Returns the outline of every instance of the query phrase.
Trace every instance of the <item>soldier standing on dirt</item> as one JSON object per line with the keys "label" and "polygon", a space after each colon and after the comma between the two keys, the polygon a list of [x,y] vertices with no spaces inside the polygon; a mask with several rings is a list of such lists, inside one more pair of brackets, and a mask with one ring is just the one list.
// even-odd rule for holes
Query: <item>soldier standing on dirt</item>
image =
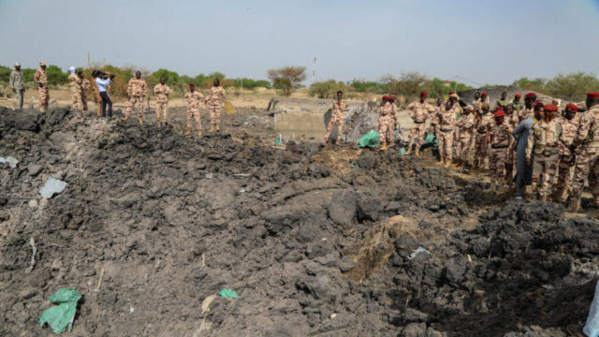
{"label": "soldier standing on dirt", "polygon": [[512,139],[510,126],[504,122],[505,114],[503,110],[497,109],[494,114],[495,123],[490,132],[490,141],[491,147],[489,157],[489,173],[491,180],[491,191],[498,192],[505,183],[505,165],[507,153],[510,145],[510,140]]}
{"label": "soldier standing on dirt", "polygon": [[438,131],[439,119],[439,115],[441,112],[441,110],[445,108],[444,102],[444,98],[438,98],[437,101],[437,106],[434,108],[435,110],[432,117],[431,118],[431,123],[430,127],[431,129],[431,133],[437,138],[438,138],[438,134],[439,130]]}
{"label": "soldier standing on dirt", "polygon": [[577,155],[574,176],[572,184],[572,189],[570,207],[572,211],[578,211],[580,208],[580,199],[585,182],[588,179],[592,195],[593,193],[595,207],[599,207],[599,92],[589,92],[587,96],[586,104],[589,110],[582,115],[577,133],[570,148]]}
{"label": "soldier standing on dirt", "polygon": [[459,104],[457,104],[458,96],[454,93],[452,93],[443,110],[442,108],[438,115],[439,117],[439,130],[438,134],[440,158],[442,163],[447,167],[451,166],[453,155],[453,144],[456,120],[457,115],[460,111]]}
{"label": "soldier standing on dirt", "polygon": [[81,80],[81,91],[80,96],[81,94],[82,109],[83,113],[88,111],[87,96],[88,91],[91,86],[91,85],[90,81],[86,79],[84,74],[83,71],[78,71],[78,75]]}
{"label": "soldier standing on dirt", "polygon": [[139,123],[143,125],[143,99],[147,94],[147,85],[145,80],[141,79],[141,73],[139,70],[135,72],[135,77],[129,80],[127,92],[129,97],[129,104],[126,110],[126,115],[122,119],[124,122],[128,119],[136,104],[139,103],[138,115]]}
{"label": "soldier standing on dirt", "polygon": [[211,128],[209,132],[220,131],[221,117],[222,108],[226,98],[226,91],[220,85],[220,80],[216,77],[213,82],[213,86],[211,89],[207,99],[208,104],[210,108],[211,122]]}
{"label": "soldier standing on dirt", "polygon": [[563,140],[565,147],[560,147],[560,157],[558,167],[558,176],[557,183],[554,187],[553,199],[557,202],[564,202],[564,192],[568,191],[573,175],[574,157],[569,148],[572,144],[577,132],[579,125],[579,119],[575,117],[579,107],[569,102],[566,106],[563,116],[559,116],[558,120],[562,127],[563,131]]}
{"label": "soldier standing on dirt", "polygon": [[380,112],[378,121],[379,125],[378,134],[379,132],[379,140],[381,144],[380,150],[385,152],[388,148],[388,143],[393,144],[393,133],[395,124],[395,120],[394,107],[392,103],[392,96],[383,96],[382,105],[380,108]]}
{"label": "soldier standing on dirt", "polygon": [[415,155],[419,157],[419,150],[422,145],[423,138],[425,130],[426,122],[430,115],[435,114],[435,109],[430,104],[426,102],[427,94],[426,90],[420,93],[420,100],[412,103],[408,107],[408,109],[410,116],[413,120],[413,125],[410,134],[406,154],[409,154],[412,150],[413,141],[416,141],[416,146]]}
{"label": "soldier standing on dirt", "polygon": [[[506,154],[506,175],[506,183],[510,185],[513,181],[514,176],[513,175],[515,164],[515,159],[516,143],[514,137],[509,137],[510,143],[509,147]],[[517,126],[519,122],[519,119],[516,113],[512,104],[508,104],[505,111],[505,121],[509,128],[511,133]]]}
{"label": "soldier standing on dirt", "polygon": [[475,119],[474,112],[475,108],[469,105],[464,108],[464,113],[461,118],[457,121],[456,126],[459,130],[458,151],[456,154],[456,157],[458,161],[458,165],[468,166],[469,162],[469,158],[470,150],[472,146],[473,134]]}
{"label": "soldier standing on dirt", "polygon": [[509,102],[509,106],[511,106],[516,116],[519,114],[520,110],[524,107],[524,103],[521,101],[522,95],[520,94],[516,94],[513,100]]}
{"label": "soldier standing on dirt", "polygon": [[333,128],[333,126],[337,125],[337,138],[334,142],[338,145],[340,144],[343,124],[344,120],[344,111],[346,111],[346,104],[342,98],[343,92],[338,90],[337,95],[337,99],[333,101],[333,105],[332,110],[331,119],[327,127],[327,130],[323,140],[323,145],[327,143]]}
{"label": "soldier standing on dirt", "polygon": [[525,104],[524,106],[518,113],[519,120],[520,122],[524,120],[533,116],[534,114],[534,109],[536,102],[536,94],[531,92],[532,93],[527,93],[525,96]]}
{"label": "soldier standing on dirt", "polygon": [[201,92],[195,90],[195,86],[193,83],[189,83],[190,91],[185,94],[185,98],[187,106],[187,126],[185,134],[187,136],[191,135],[192,123],[192,118],[196,118],[195,119],[198,125],[198,136],[202,136],[202,131],[200,113],[199,107],[201,103],[206,109],[206,103],[203,96]]}
{"label": "soldier standing on dirt", "polygon": [[481,108],[480,113],[482,116],[482,105],[485,105],[483,104],[488,103],[490,108],[490,104],[487,93],[486,92],[482,92],[481,97]]}
{"label": "soldier standing on dirt", "polygon": [[562,129],[561,125],[555,118],[558,107],[552,104],[548,104],[544,106],[544,118],[536,123],[529,134],[526,152],[526,162],[530,165],[532,155],[534,150],[535,159],[533,166],[533,192],[535,187],[537,188],[541,201],[547,201],[556,172],[559,159],[560,146],[564,146],[562,143]]}
{"label": "soldier standing on dirt", "polygon": [[486,158],[487,160],[488,151],[487,134],[492,125],[493,114],[490,113],[490,107],[488,102],[484,102],[482,106],[482,115],[476,120],[475,127],[476,132],[475,135],[475,151],[473,164],[474,168],[484,168]]}
{"label": "soldier standing on dirt", "polygon": [[79,109],[79,104],[81,100],[81,79],[76,73],[76,68],[72,66],[68,69],[70,74],[68,78],[70,89],[72,105],[73,109]]}
{"label": "soldier standing on dirt", "polygon": [[474,108],[476,113],[479,114],[481,113],[482,105],[481,97],[481,93],[479,92],[475,92],[474,97],[473,103],[472,104]]}
{"label": "soldier standing on dirt", "polygon": [[165,77],[160,77],[160,83],[154,87],[154,93],[156,96],[156,106],[157,123],[160,127],[167,122],[168,108],[168,104],[170,92],[170,88],[165,84]]}
{"label": "soldier standing on dirt", "polygon": [[501,99],[496,102],[496,106],[494,107],[500,107],[503,109],[505,109],[510,102],[507,99],[507,92],[502,92],[501,97]]}
{"label": "soldier standing on dirt", "polygon": [[16,103],[16,110],[22,110],[24,98],[25,90],[24,81],[23,83],[21,68],[20,63],[16,62],[14,65],[14,69],[11,73],[10,78],[9,85],[12,89],[15,95]]}
{"label": "soldier standing on dirt", "polygon": [[44,62],[40,62],[40,68],[36,70],[34,76],[34,80],[38,85],[38,91],[40,102],[40,111],[44,112],[47,110],[49,102],[49,93],[48,80],[46,72],[46,65]]}

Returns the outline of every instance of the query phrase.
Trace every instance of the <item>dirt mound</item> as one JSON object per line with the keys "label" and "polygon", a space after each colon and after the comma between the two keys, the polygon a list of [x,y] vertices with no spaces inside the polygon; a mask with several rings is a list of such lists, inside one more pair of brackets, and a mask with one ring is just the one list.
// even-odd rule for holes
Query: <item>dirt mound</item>
{"label": "dirt mound", "polygon": [[[235,130],[235,136],[225,133],[185,139],[178,128],[88,118],[62,108],[43,113],[27,111],[20,113],[0,109],[0,155],[18,158],[18,167],[0,166],[0,206],[0,336],[48,335],[36,322],[50,303],[44,299],[62,287],[75,288],[84,295],[74,326],[74,335],[93,336],[502,336],[506,332],[528,333],[521,329],[555,329],[584,317],[595,285],[587,282],[597,250],[598,223],[587,218],[565,219],[555,204],[508,204],[502,208],[491,207],[495,198],[484,193],[482,184],[471,184],[424,158],[398,158],[395,153],[361,150],[351,146],[337,150],[306,143],[288,143],[285,149],[274,148],[260,138],[265,129],[243,128],[252,111],[241,111],[238,116],[227,118],[224,130]],[[65,191],[48,200],[39,198],[39,190],[49,176],[68,182]],[[31,273],[24,272],[31,262],[30,237],[37,243],[36,265]],[[232,300],[216,296],[223,287],[235,290],[240,297]]]}

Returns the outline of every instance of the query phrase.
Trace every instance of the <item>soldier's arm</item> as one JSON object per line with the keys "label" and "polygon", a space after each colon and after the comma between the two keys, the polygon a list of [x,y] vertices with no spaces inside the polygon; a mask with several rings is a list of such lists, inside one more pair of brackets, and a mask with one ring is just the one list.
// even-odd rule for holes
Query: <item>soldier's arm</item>
{"label": "soldier's arm", "polygon": [[144,84],[142,84],[143,92],[143,96],[147,96],[148,92],[147,87],[147,85],[145,81],[141,82]]}
{"label": "soldier's arm", "polygon": [[588,112],[582,115],[578,129],[571,146],[573,148],[575,148],[582,144],[588,136],[591,129],[591,119],[587,117],[589,117],[589,113]]}
{"label": "soldier's arm", "polygon": [[15,84],[14,86],[15,80],[15,74],[13,73],[12,72],[10,78],[9,82],[9,86],[13,89],[14,92],[15,88]]}
{"label": "soldier's arm", "polygon": [[132,78],[128,83],[127,92],[128,96],[131,96],[132,92]]}

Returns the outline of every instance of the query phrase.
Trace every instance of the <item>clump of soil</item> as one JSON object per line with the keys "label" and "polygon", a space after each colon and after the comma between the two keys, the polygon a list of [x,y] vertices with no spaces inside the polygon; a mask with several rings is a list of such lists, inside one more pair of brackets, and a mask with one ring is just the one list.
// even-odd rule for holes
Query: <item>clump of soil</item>
{"label": "clump of soil", "polygon": [[[482,336],[555,336],[566,324],[584,319],[595,286],[589,277],[596,269],[599,229],[595,220],[581,217],[566,219],[560,206],[550,203],[513,203],[498,206],[479,184],[467,184],[452,172],[432,165],[432,158],[400,157],[392,151],[382,153],[350,146],[322,148],[312,143],[288,143],[284,149],[271,146],[272,118],[251,109],[224,116],[226,132],[187,138],[182,135],[180,124],[165,128],[128,122],[100,120],[62,109],[16,112],[0,109],[0,155],[18,158],[18,167],[0,166],[0,304],[0,336],[49,335],[36,321],[50,303],[44,299],[62,287],[75,288],[84,295],[72,330],[74,336]],[[66,190],[49,200],[40,199],[38,191],[49,176],[68,182]],[[24,272],[31,260],[30,238],[36,239],[36,265],[31,273]],[[240,296],[235,300],[216,296],[222,288],[234,289]]]}

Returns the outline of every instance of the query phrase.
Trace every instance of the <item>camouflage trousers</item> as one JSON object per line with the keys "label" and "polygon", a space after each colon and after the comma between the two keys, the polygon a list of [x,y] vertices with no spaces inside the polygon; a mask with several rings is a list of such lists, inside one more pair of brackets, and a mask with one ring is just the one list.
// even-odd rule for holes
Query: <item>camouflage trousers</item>
{"label": "camouflage trousers", "polygon": [[488,149],[486,139],[486,134],[482,134],[477,131],[475,133],[475,142],[474,165],[476,167],[484,167],[487,156]]}
{"label": "camouflage trousers", "polygon": [[572,156],[568,155],[561,155],[558,166],[558,178],[554,188],[554,196],[560,198],[563,196],[564,191],[568,191],[571,182],[573,177],[574,172],[574,168],[571,164],[572,160]]}
{"label": "camouflage trousers", "polygon": [[459,159],[460,157],[460,135],[461,131],[460,130],[456,128],[453,133],[454,133],[453,137],[452,150],[453,158],[455,159]]}
{"label": "camouflage trousers", "polygon": [[143,118],[143,97],[139,96],[133,96],[129,98],[129,102],[128,106],[126,110],[126,117],[128,118],[131,114],[133,110],[135,107],[135,105],[139,103],[138,114],[138,118]]}
{"label": "camouflage trousers", "polygon": [[221,120],[222,104],[215,104],[210,106],[211,126],[214,127],[220,127]]}
{"label": "camouflage trousers", "polygon": [[583,150],[581,154],[577,156],[574,172],[574,177],[572,183],[572,190],[571,194],[572,198],[577,199],[581,197],[584,186],[587,179],[592,193],[594,197],[599,196],[599,147],[594,147],[592,148],[588,147]]}
{"label": "camouflage trousers", "polygon": [[440,130],[439,129],[438,134],[439,145],[438,145],[440,156],[442,162],[451,162],[453,157],[453,151],[454,131],[450,130],[446,131]]}
{"label": "camouflage trousers", "polygon": [[391,118],[383,118],[379,120],[379,129],[378,131],[381,144],[385,143],[393,145],[394,141],[394,135],[393,137],[394,127],[394,120]]}
{"label": "camouflage trousers", "polygon": [[423,137],[426,129],[425,125],[427,125],[424,123],[414,123],[411,129],[409,137],[408,146],[409,147],[411,147],[415,140],[417,143],[417,149],[419,149],[421,145],[422,147]]}
{"label": "camouflage trousers", "polygon": [[43,108],[47,108],[49,103],[49,89],[46,83],[43,87],[39,87],[38,85],[38,91],[40,102],[40,106]]}
{"label": "camouflage trousers", "polygon": [[76,93],[71,93],[71,94],[72,107],[75,109],[80,109],[81,95],[79,92],[74,92]]}
{"label": "camouflage trousers", "polygon": [[508,149],[506,156],[505,168],[506,172],[506,178],[512,181],[514,177],[514,170],[516,162],[516,142],[512,141]]}
{"label": "camouflage trousers", "polygon": [[81,94],[82,111],[86,112],[87,110],[88,112],[88,108],[87,95],[85,94]]}
{"label": "camouflage trousers", "polygon": [[341,137],[343,125],[343,119],[338,117],[333,116],[330,121],[327,127],[327,129],[323,140],[325,143],[329,141],[328,140],[332,131],[333,128],[336,124],[337,128],[337,138],[335,141],[335,143],[339,144]]}
{"label": "camouflage trousers", "polygon": [[472,135],[467,133],[464,133],[460,138],[458,144],[458,151],[456,155],[459,159],[461,161],[464,163],[468,163],[470,158],[470,151],[472,143]]}
{"label": "camouflage trousers", "polygon": [[551,186],[557,172],[557,167],[559,159],[559,154],[544,155],[543,153],[536,153],[533,165],[533,176],[532,181],[533,191],[537,190],[541,197],[548,197],[551,192]]}
{"label": "camouflage trousers", "polygon": [[489,151],[489,174],[491,181],[492,181],[499,185],[505,185],[505,172],[506,158],[509,148],[491,148]]}
{"label": "camouflage trousers", "polygon": [[156,118],[158,122],[162,121],[162,122],[166,123],[168,115],[168,101],[157,101],[156,106]]}
{"label": "camouflage trousers", "polygon": [[201,131],[202,128],[201,125],[200,111],[199,107],[188,107],[187,110],[187,131],[191,131],[192,127],[192,119],[195,119],[198,126],[198,130]]}

